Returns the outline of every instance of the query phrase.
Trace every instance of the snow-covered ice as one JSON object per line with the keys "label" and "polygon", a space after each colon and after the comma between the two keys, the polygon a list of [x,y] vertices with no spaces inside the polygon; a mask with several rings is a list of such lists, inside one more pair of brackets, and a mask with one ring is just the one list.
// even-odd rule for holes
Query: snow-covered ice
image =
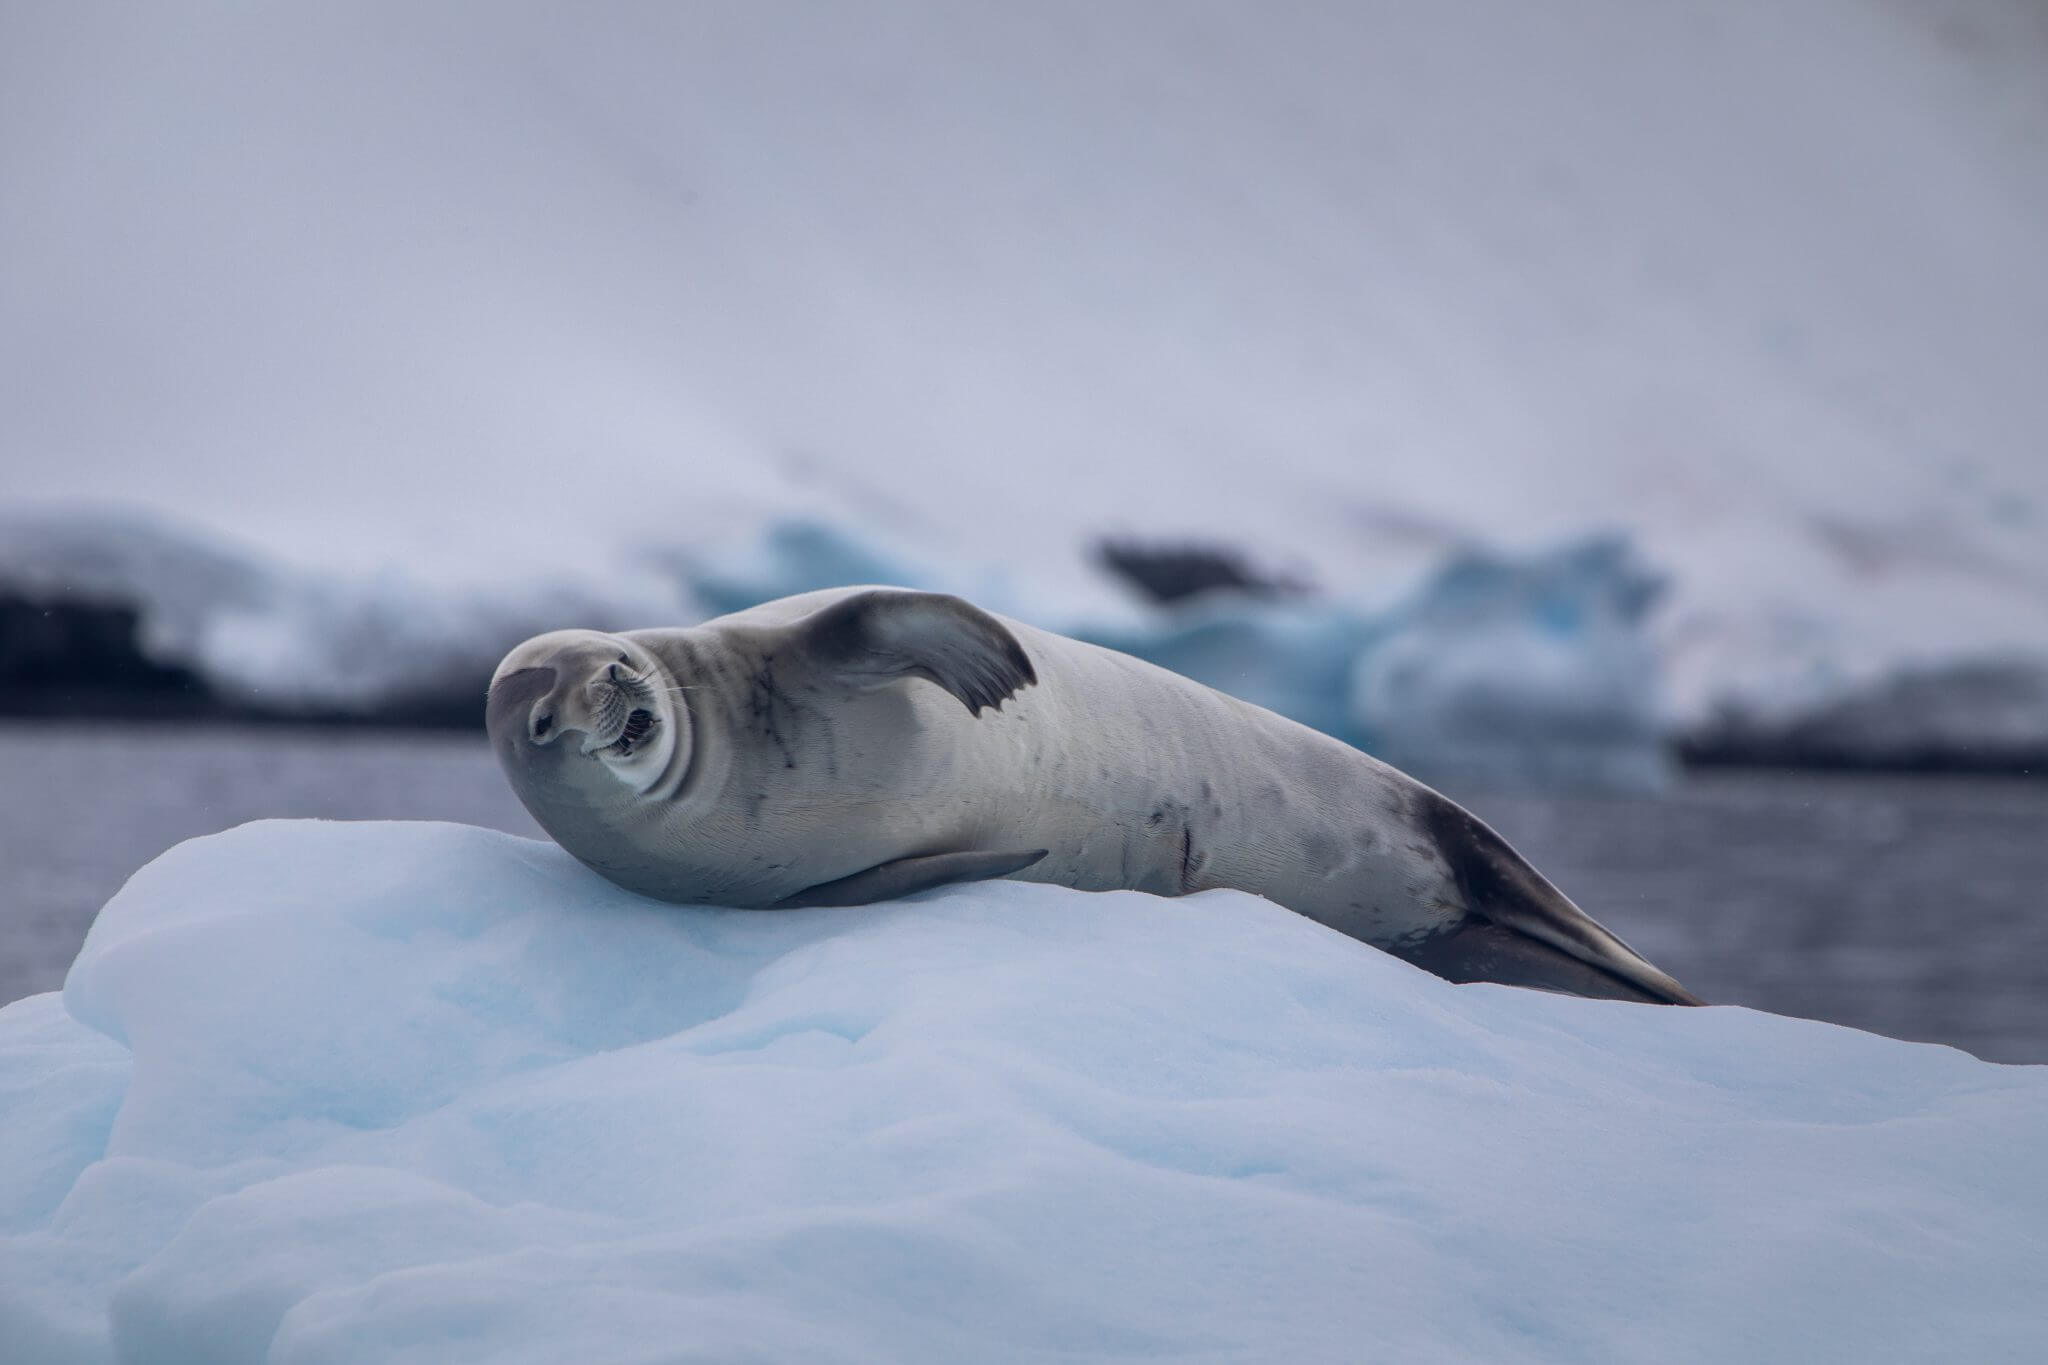
{"label": "snow-covered ice", "polygon": [[0,1357],[10,1362],[283,1365],[736,1361],[2037,1360],[2048,1347],[2039,1229],[2048,1222],[2048,1068],[1990,1066],[1959,1052],[1735,1009],[1661,1009],[1446,984],[1262,901],[1229,892],[1172,900],[1001,883],[855,910],[742,912],[660,906],[612,888],[552,846],[458,825],[268,822],[181,845],[139,872],[99,917],[63,991],[0,1009]]}

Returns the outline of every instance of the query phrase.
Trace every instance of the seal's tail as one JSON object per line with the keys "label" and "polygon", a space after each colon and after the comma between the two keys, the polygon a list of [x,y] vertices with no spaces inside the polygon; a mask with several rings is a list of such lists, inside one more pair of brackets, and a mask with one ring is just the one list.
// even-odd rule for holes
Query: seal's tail
{"label": "seal's tail", "polygon": [[1459,924],[1402,955],[1415,964],[1453,981],[1495,981],[1596,997],[1685,1005],[1705,1003],[1572,903],[1492,829],[1449,799],[1430,791],[1426,821],[1439,852],[1452,871],[1470,914]]}
{"label": "seal's tail", "polygon": [[1398,956],[1452,982],[1493,982],[1534,988],[1599,999],[1617,999],[1642,1003],[1694,1005],[1704,1003],[1673,981],[1669,988],[1653,989],[1512,929],[1472,915],[1460,925],[1415,947],[1396,950]]}

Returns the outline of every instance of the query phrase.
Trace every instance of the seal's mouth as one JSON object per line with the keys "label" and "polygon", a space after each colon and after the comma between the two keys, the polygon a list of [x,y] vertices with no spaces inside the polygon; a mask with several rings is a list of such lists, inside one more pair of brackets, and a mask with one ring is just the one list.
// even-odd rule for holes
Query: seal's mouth
{"label": "seal's mouth", "polygon": [[656,726],[656,717],[646,708],[634,708],[627,716],[619,738],[596,752],[613,757],[626,757],[631,755],[635,748]]}

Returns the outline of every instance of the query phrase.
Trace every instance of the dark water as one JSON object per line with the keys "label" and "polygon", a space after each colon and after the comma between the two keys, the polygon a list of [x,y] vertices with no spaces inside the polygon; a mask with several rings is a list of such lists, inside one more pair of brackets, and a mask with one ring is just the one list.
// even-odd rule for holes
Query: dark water
{"label": "dark water", "polygon": [[[1726,772],[1693,777],[1659,798],[1532,797],[1456,791],[1582,904],[1707,999],[1823,1018],[1901,1037],[1950,1043],[1994,1060],[2048,1062],[2048,782],[1950,777],[1896,778]],[[57,987],[97,908],[135,869],[178,840],[263,817],[440,818],[539,834],[503,783],[481,739],[426,735],[25,723],[0,726],[0,1001]]]}

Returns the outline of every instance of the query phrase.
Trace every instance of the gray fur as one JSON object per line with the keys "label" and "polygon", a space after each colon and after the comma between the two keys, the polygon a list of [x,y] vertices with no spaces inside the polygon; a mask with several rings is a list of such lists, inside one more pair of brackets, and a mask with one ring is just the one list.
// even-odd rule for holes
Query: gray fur
{"label": "gray fur", "polygon": [[[551,633],[516,648],[499,667],[487,713],[494,746],[515,789],[540,823],[569,851],[619,884],[670,901],[756,907],[851,903],[978,875],[1172,895],[1225,886],[1250,891],[1453,979],[1489,979],[1592,995],[1696,1003],[1690,995],[1578,909],[1484,825],[1436,792],[1339,741],[1132,657],[1037,630],[945,596],[892,589],[835,589],[788,598],[683,630]],[[1016,849],[1050,850],[1025,865]]]}

